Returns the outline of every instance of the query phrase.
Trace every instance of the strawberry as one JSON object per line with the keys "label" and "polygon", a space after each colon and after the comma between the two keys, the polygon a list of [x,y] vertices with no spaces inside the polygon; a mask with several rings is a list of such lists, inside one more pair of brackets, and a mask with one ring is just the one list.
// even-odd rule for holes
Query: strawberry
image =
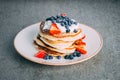
{"label": "strawberry", "polygon": [[80,43],[75,46],[77,51],[78,51],[82,54],[86,54],[87,52],[85,49],[86,43],[81,40],[82,41],[78,42]]}
{"label": "strawberry", "polygon": [[66,13],[62,13],[61,16],[66,16]]}
{"label": "strawberry", "polygon": [[82,41],[81,41],[77,44],[81,46],[86,46],[86,43]]}
{"label": "strawberry", "polygon": [[76,48],[77,50],[78,51],[82,54],[86,54],[88,52],[82,47],[78,47]]}
{"label": "strawberry", "polygon": [[35,57],[39,58],[43,58],[42,59],[46,56],[46,52],[44,50],[40,50],[36,55],[35,53]]}
{"label": "strawberry", "polygon": [[52,34],[52,35],[61,33],[60,29],[58,28],[56,23],[52,23],[50,30],[50,34]]}
{"label": "strawberry", "polygon": [[86,37],[85,34],[82,38],[83,39],[87,38]]}

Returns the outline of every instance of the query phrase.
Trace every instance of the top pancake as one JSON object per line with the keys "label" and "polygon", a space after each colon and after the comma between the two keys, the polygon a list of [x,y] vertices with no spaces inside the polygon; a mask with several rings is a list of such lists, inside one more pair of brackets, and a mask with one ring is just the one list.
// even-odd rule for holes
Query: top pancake
{"label": "top pancake", "polygon": [[64,33],[52,35],[51,34],[50,35],[48,31],[44,32],[43,29],[45,22],[43,20],[40,24],[40,30],[39,34],[42,35],[40,36],[53,41],[59,40],[66,41],[75,41],[82,38],[84,35],[82,32],[83,31],[79,28],[77,33],[72,32],[68,33]]}

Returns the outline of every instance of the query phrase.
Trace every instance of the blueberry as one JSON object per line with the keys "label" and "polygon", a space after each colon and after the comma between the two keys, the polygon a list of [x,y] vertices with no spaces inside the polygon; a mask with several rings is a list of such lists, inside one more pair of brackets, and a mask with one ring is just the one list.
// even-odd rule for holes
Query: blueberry
{"label": "blueberry", "polygon": [[51,19],[55,20],[56,18],[53,16],[51,16]]}
{"label": "blueberry", "polygon": [[50,16],[49,18],[46,19],[46,21],[51,20]]}
{"label": "blueberry", "polygon": [[67,25],[64,26],[66,27],[64,28],[69,29],[69,26]]}
{"label": "blueberry", "polygon": [[57,56],[57,59],[61,59],[61,56]]}
{"label": "blueberry", "polygon": [[64,26],[64,24],[65,23],[61,22],[61,26]]}
{"label": "blueberry", "polygon": [[58,18],[56,19],[60,22],[62,22],[62,18]]}
{"label": "blueberry", "polygon": [[72,23],[76,25],[77,25],[77,22]]}
{"label": "blueberry", "polygon": [[55,20],[57,19],[53,16],[52,16],[48,18],[47,17],[46,21],[51,20]]}
{"label": "blueberry", "polygon": [[46,60],[49,59],[49,55],[46,55],[44,59]]}
{"label": "blueberry", "polygon": [[75,52],[74,51],[73,56],[76,57],[77,53]]}
{"label": "blueberry", "polygon": [[66,33],[69,33],[70,31],[70,29],[68,29],[67,28]]}
{"label": "blueberry", "polygon": [[74,24],[74,23],[71,19],[71,23]]}
{"label": "blueberry", "polygon": [[79,53],[78,52],[76,56],[79,57],[82,55]]}
{"label": "blueberry", "polygon": [[63,57],[66,59],[69,59],[69,55],[67,55]]}
{"label": "blueberry", "polygon": [[53,59],[53,55],[52,57],[50,54],[49,59]]}
{"label": "blueberry", "polygon": [[57,19],[56,22],[59,23],[61,22]]}
{"label": "blueberry", "polygon": [[74,51],[73,55],[74,57],[79,56],[80,52],[76,51]]}
{"label": "blueberry", "polygon": [[67,16],[63,16],[61,15],[62,18],[65,18]]}
{"label": "blueberry", "polygon": [[66,20],[71,20],[67,17],[65,17]]}
{"label": "blueberry", "polygon": [[59,18],[61,16],[58,15],[55,17]]}
{"label": "blueberry", "polygon": [[73,32],[77,33],[77,30],[75,28]]}
{"label": "blueberry", "polygon": [[68,24],[66,20],[64,23],[67,27]]}
{"label": "blueberry", "polygon": [[65,18],[62,18],[62,21],[65,22],[66,21]]}
{"label": "blueberry", "polygon": [[53,23],[57,22],[53,19],[50,21]]}
{"label": "blueberry", "polygon": [[69,59],[74,59],[74,57],[71,53],[71,55],[69,55]]}
{"label": "blueberry", "polygon": [[68,20],[68,25],[71,26],[73,24],[69,21]]}

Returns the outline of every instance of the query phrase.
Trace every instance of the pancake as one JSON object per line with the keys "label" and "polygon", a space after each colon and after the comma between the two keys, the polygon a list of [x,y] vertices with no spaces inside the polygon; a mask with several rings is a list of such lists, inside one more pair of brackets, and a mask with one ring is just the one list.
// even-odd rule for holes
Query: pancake
{"label": "pancake", "polygon": [[[78,31],[76,33],[72,32],[68,33],[64,32],[65,33],[55,34],[53,35],[49,34],[49,30],[43,28],[47,26],[45,26],[45,21],[42,21],[40,24],[40,32],[44,34],[45,34],[58,38],[62,38],[69,37],[73,37],[81,33],[82,31],[83,30],[79,28],[77,29]],[[49,26],[49,28],[50,28],[50,27]]]}
{"label": "pancake", "polygon": [[69,47],[70,46],[75,42],[73,41],[60,41],[62,40],[54,41],[41,37],[38,33],[37,39],[39,40],[43,40],[41,41],[48,45],[54,48],[60,49],[64,49]]}
{"label": "pancake", "polygon": [[42,37],[40,39],[45,43],[55,48],[59,49],[63,49],[67,48],[73,44],[75,42],[73,41],[63,41],[59,40],[57,41],[53,41],[46,39]]}
{"label": "pancake", "polygon": [[73,53],[75,50],[74,46],[70,46],[70,47],[64,49],[60,49],[54,48],[50,46],[49,47],[47,43],[47,45],[43,42],[42,41],[42,40],[35,38],[34,41],[36,41],[37,44],[41,46],[51,50],[54,51],[61,53],[68,54]]}
{"label": "pancake", "polygon": [[37,44],[35,40],[34,42],[34,46],[39,50],[43,50],[47,52],[47,54],[48,54],[52,56],[65,56],[66,54],[61,53],[48,49],[47,48]]}
{"label": "pancake", "polygon": [[74,41],[79,39],[85,36],[83,33],[80,33],[74,36],[75,37],[71,36],[70,36],[62,38],[58,38],[51,35],[45,34],[40,31],[39,34],[43,37],[50,40],[54,41],[58,40],[67,41]]}

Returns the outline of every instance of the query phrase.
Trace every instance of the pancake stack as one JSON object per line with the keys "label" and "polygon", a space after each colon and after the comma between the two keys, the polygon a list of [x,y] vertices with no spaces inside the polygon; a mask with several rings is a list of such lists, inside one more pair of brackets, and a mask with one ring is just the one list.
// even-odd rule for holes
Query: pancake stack
{"label": "pancake stack", "polygon": [[85,36],[82,32],[82,30],[79,25],[79,23],[78,23],[74,20],[69,18],[64,14],[60,14],[62,15],[58,15],[54,17],[54,16],[48,18],[40,23],[40,28],[39,28],[40,30],[37,36],[35,37],[34,42],[36,48],[40,50],[44,50],[48,53],[47,54],[54,56],[63,56],[68,55],[72,53],[76,50],[76,47],[75,47],[77,43],[79,43],[80,40]]}

